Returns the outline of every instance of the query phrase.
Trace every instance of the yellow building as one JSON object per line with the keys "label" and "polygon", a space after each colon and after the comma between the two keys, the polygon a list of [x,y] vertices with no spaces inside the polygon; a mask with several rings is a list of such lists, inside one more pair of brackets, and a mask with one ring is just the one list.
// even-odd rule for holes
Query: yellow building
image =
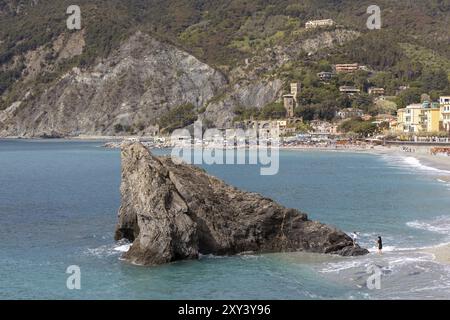
{"label": "yellow building", "polygon": [[439,106],[436,104],[431,104],[427,102],[421,104],[413,104],[406,107],[397,111],[397,131],[408,133],[431,132],[437,132],[440,130],[441,112]]}
{"label": "yellow building", "polygon": [[431,107],[422,109],[422,112],[420,116],[421,118],[421,122],[420,122],[422,126],[421,131],[432,132],[438,132],[440,128],[440,110],[439,106],[435,107]]}
{"label": "yellow building", "polygon": [[421,127],[420,120],[420,116],[422,113],[422,104],[413,104],[397,111],[398,115],[397,126],[397,130],[403,132],[408,133],[412,133],[419,132]]}

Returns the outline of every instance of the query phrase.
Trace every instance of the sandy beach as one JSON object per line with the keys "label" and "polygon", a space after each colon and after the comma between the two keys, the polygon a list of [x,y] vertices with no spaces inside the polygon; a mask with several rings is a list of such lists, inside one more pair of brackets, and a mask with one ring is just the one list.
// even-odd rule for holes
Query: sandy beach
{"label": "sandy beach", "polygon": [[450,156],[442,155],[432,155],[430,151],[434,146],[407,146],[415,151],[411,152],[405,151],[402,146],[398,145],[378,146],[372,146],[368,145],[364,146],[352,145],[347,145],[345,146],[334,147],[316,146],[293,146],[281,147],[280,149],[296,151],[295,150],[301,151],[303,150],[326,151],[341,152],[364,153],[369,153],[381,155],[387,155],[409,157],[417,159],[421,165],[448,172],[443,172],[443,177],[449,180],[444,180],[450,182]]}
{"label": "sandy beach", "polygon": [[441,245],[431,248],[425,250],[422,252],[430,253],[434,256],[434,260],[437,262],[444,264],[449,264],[450,266],[450,244],[444,244],[446,245]]}
{"label": "sandy beach", "polygon": [[[370,152],[373,152],[377,154],[386,154],[417,158],[416,159],[423,165],[440,170],[447,171],[450,176],[450,157],[442,154],[434,155],[431,154],[431,150],[434,146],[406,146],[413,150],[413,152],[408,152],[404,150],[402,146],[377,146],[372,149],[367,150]],[[444,176],[448,174],[444,172]]]}

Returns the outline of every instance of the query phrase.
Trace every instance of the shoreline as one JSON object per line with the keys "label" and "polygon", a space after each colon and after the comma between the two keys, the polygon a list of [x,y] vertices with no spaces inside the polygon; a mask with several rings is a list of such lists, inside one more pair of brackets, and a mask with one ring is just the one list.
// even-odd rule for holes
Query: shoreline
{"label": "shoreline", "polygon": [[438,263],[446,265],[450,265],[450,246],[450,243],[440,244],[420,251],[422,252],[430,254],[433,256],[433,261],[437,262]]}
{"label": "shoreline", "polygon": [[[413,152],[406,152],[401,149],[405,147],[400,144],[391,144],[387,146],[373,146],[368,144],[363,146],[359,145],[351,145],[335,147],[325,146],[310,146],[306,145],[288,146],[279,146],[280,150],[293,151],[309,151],[332,152],[365,153],[379,155],[386,155],[404,157],[410,157],[414,158],[424,166],[443,171],[443,175],[450,175],[450,156],[438,155],[431,155],[430,149],[434,147],[442,147],[438,144],[426,146],[420,145],[409,147],[415,151]],[[115,143],[115,142],[119,143],[129,137],[109,136],[88,136],[70,137],[49,139],[47,138],[34,138],[12,137],[0,137],[0,140],[49,141],[77,141]],[[141,137],[141,139],[145,141],[148,137]],[[450,182],[450,176],[449,180],[445,180]]]}
{"label": "shoreline", "polygon": [[377,147],[373,149],[373,153],[381,155],[385,155],[396,156],[400,157],[413,158],[417,160],[420,165],[427,167],[437,172],[442,171],[443,176],[447,175],[450,176],[450,156],[440,155],[433,155],[430,153],[430,149],[436,146],[417,146],[413,148],[413,152],[407,152],[403,150],[403,146]]}

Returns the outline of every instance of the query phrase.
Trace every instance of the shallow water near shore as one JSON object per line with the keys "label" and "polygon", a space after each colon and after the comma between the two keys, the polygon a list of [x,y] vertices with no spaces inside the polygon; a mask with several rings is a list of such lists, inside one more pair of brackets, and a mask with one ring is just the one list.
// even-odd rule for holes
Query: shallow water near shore
{"label": "shallow water near shore", "polygon": [[[450,186],[442,171],[429,169],[405,157],[367,154],[285,150],[280,152],[280,172],[274,176],[260,176],[258,165],[227,165],[203,166],[207,171],[242,189],[258,192],[283,204],[307,212],[311,219],[334,225],[347,232],[358,231],[361,235],[360,243],[373,252],[365,257],[348,258],[300,253],[256,255],[242,255],[231,257],[202,256],[199,261],[186,261],[148,268],[130,265],[120,260],[120,254],[127,248],[125,243],[113,243],[113,233],[120,201],[120,151],[101,148],[101,142],[65,141],[0,140],[0,298],[5,299],[210,299],[309,299],[450,298],[450,267],[434,262],[432,254],[424,252],[423,248],[450,242]],[[67,290],[65,269],[70,265],[79,265],[82,273],[81,290]],[[380,291],[366,288],[367,268],[372,265],[379,267],[382,273]],[[374,244],[377,235],[382,235],[386,252],[381,256],[375,253]]]}

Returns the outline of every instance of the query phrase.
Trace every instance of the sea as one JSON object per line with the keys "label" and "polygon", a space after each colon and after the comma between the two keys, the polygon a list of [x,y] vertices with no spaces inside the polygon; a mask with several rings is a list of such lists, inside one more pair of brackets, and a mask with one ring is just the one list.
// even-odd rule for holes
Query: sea
{"label": "sea", "polygon": [[[364,257],[346,257],[301,253],[247,254],[232,256],[202,256],[198,259],[151,267],[131,265],[120,258],[131,244],[114,241],[113,235],[120,203],[120,150],[102,148],[102,141],[31,140],[0,140],[0,299],[290,299],[294,300],[317,299],[450,299],[450,266],[438,263],[425,249],[450,243],[450,185],[445,178],[450,173],[425,166],[412,157],[343,152],[303,151],[280,151],[279,174],[261,177],[259,165],[203,165],[208,172],[241,189],[260,193],[285,205],[308,213],[310,219],[333,225],[346,232],[358,232],[360,244],[371,251]],[[375,242],[378,236],[383,237],[384,251],[382,255],[376,253]],[[79,287],[73,285],[73,265],[79,272]],[[157,154],[165,154],[168,150],[158,150]]]}

